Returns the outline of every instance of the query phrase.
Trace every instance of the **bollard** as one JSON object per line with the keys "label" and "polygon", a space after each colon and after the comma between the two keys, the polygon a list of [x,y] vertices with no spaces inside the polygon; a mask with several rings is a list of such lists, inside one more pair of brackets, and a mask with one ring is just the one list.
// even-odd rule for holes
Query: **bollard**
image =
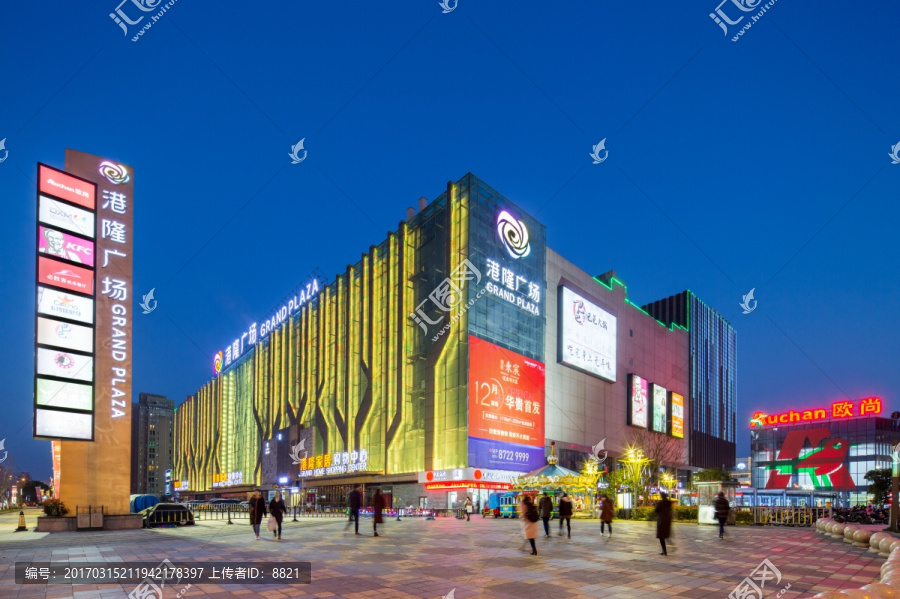
{"label": "bollard", "polygon": [[18,522],[18,525],[15,532],[26,531],[28,530],[26,526],[24,512],[20,511]]}
{"label": "bollard", "polygon": [[298,522],[297,515],[297,506],[294,506],[293,511],[293,522]]}
{"label": "bollard", "polygon": [[231,520],[231,509],[229,505],[228,510],[228,519],[227,524],[233,524],[233,522]]}

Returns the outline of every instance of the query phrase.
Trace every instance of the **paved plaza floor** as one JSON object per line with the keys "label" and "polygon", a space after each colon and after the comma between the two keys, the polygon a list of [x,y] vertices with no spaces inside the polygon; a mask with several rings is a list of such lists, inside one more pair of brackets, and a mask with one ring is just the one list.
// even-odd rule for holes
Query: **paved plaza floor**
{"label": "paved plaza floor", "polygon": [[[44,534],[31,532],[10,533],[16,523],[9,515],[0,518],[0,598],[126,597],[135,586],[105,585],[15,585],[14,563],[35,561],[104,562],[159,562],[166,558],[179,565],[216,561],[309,561],[312,565],[312,583],[291,585],[170,585],[164,589],[164,597],[263,597],[273,599],[288,597],[383,598],[467,597],[575,599],[589,597],[653,598],[672,597],[726,597],[767,558],[782,577],[779,582],[771,574],[762,590],[764,597],[808,597],[821,591],[862,586],[876,580],[883,557],[815,533],[811,528],[729,527],[725,540],[719,540],[716,527],[676,523],[669,556],[660,556],[653,523],[615,521],[613,538],[600,537],[599,521],[574,521],[572,539],[556,536],[556,521],[552,522],[552,538],[538,538],[538,556],[525,552],[518,521],[475,517],[469,522],[453,518],[386,520],[383,536],[374,539],[370,520],[360,521],[361,536],[343,533],[345,521],[332,518],[304,518],[296,523],[287,520],[281,542],[266,534],[257,542],[247,522],[228,525],[222,521],[201,522],[192,527],[146,530]],[[34,527],[34,512],[27,524]]]}

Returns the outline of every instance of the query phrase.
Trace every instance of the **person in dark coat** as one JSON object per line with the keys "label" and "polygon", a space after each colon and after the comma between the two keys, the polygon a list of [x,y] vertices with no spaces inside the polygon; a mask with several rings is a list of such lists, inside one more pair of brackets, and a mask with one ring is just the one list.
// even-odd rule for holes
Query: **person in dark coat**
{"label": "person in dark coat", "polygon": [[256,540],[259,540],[260,526],[263,517],[267,515],[266,508],[266,503],[262,495],[262,491],[258,489],[254,492],[254,496],[249,501],[249,514],[250,524],[252,525]]}
{"label": "person in dark coat", "polygon": [[719,523],[719,538],[724,538],[725,531],[723,530],[730,511],[730,505],[723,492],[719,492],[717,497],[714,502],[715,516]]}
{"label": "person in dark coat", "polygon": [[373,498],[373,518],[374,536],[378,538],[377,526],[379,523],[383,523],[382,513],[385,507],[385,501],[380,489],[376,489]]}
{"label": "person in dark coat", "polygon": [[539,501],[538,507],[543,524],[545,533],[545,537],[550,537],[549,532],[549,520],[551,519],[553,506],[552,501],[546,490]]}
{"label": "person in dark coat", "polygon": [[573,511],[573,501],[568,497],[567,493],[563,492],[559,502],[559,513],[560,519],[558,536],[562,535],[563,524],[564,520],[567,528],[568,538],[571,538],[571,527],[570,522]]}
{"label": "person in dark coat", "polygon": [[655,511],[657,519],[657,534],[662,550],[660,555],[667,555],[666,543],[666,539],[670,537],[671,531],[672,511],[671,502],[668,498],[667,494],[660,492],[661,499],[656,503]]}
{"label": "person in dark coat", "polygon": [[274,498],[270,502],[268,508],[270,513],[275,519],[277,523],[277,531],[273,531],[273,535],[279,540],[281,539],[282,531],[282,523],[284,515],[287,510],[280,491],[276,491]]}
{"label": "person in dark coat", "polygon": [[355,534],[359,536],[359,513],[362,502],[361,485],[355,485],[353,491],[350,492],[348,496],[349,519],[345,528],[345,532],[349,529],[350,523],[355,523]]}
{"label": "person in dark coat", "polygon": [[608,535],[611,539],[611,533],[612,531],[611,524],[614,514],[614,507],[612,501],[608,496],[604,495],[601,500],[600,508],[601,530],[601,536],[603,536],[605,527],[609,526],[609,531]]}

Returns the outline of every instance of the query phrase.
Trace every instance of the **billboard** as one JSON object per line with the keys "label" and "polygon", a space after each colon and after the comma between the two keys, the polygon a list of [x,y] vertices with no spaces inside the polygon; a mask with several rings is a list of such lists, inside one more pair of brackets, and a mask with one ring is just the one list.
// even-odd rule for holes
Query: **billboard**
{"label": "billboard", "polygon": [[46,345],[82,352],[93,352],[93,328],[81,326],[39,316],[37,324],[37,344]]}
{"label": "billboard", "polygon": [[46,226],[39,226],[38,239],[38,251],[42,254],[92,266],[94,265],[94,243]]}
{"label": "billboard", "polygon": [[35,436],[45,438],[79,440],[92,440],[93,434],[93,416],[89,413],[80,413],[41,409],[35,409]]}
{"label": "billboard", "polygon": [[654,432],[667,433],[668,427],[668,393],[666,388],[654,383],[652,385],[652,429]]}
{"label": "billboard", "polygon": [[768,461],[754,461],[754,467],[762,467],[768,472],[765,489],[786,489],[798,485],[802,487],[811,486],[816,490],[855,490],[856,486],[848,466],[848,457],[850,446],[847,440],[833,435],[829,428],[791,430],[787,433],[775,459]]}
{"label": "billboard", "polygon": [[646,379],[634,374],[630,374],[628,388],[627,424],[635,427],[647,428],[648,424],[648,383]]}
{"label": "billboard", "polygon": [[92,357],[56,349],[37,348],[37,374],[42,375],[91,382],[93,378],[93,361]]}
{"label": "billboard", "polygon": [[39,192],[51,195],[91,210],[95,210],[96,192],[96,186],[92,183],[38,162]]}
{"label": "billboard", "polygon": [[36,405],[46,408],[59,408],[86,411],[93,411],[93,387],[87,384],[64,382],[37,377],[36,386]]}
{"label": "billboard", "polygon": [[60,464],[61,460],[61,443],[57,440],[51,441],[52,459],[53,479],[52,483],[53,489],[53,499],[59,499]]}
{"label": "billboard", "polygon": [[54,227],[59,228],[93,239],[95,226],[95,218],[93,212],[66,204],[46,196],[39,196],[38,216],[40,222]]}
{"label": "billboard", "polygon": [[545,368],[543,364],[512,351],[470,335],[469,339],[468,412],[469,450],[469,466],[477,467],[522,470],[529,470],[540,466],[543,462],[544,446]]}
{"label": "billboard", "polygon": [[566,286],[560,286],[558,290],[559,327],[558,336],[558,361],[564,364],[583,371],[611,382],[616,382],[617,318]]}
{"label": "billboard", "polygon": [[94,317],[94,301],[88,298],[72,295],[61,290],[46,287],[38,286],[37,310],[39,314],[69,319],[89,324],[93,323]]}
{"label": "billboard", "polygon": [[673,437],[680,438],[684,438],[684,397],[680,394],[673,392],[671,394],[671,428],[670,433]]}
{"label": "billboard", "polygon": [[71,291],[91,295],[93,294],[93,271],[68,264],[42,256],[38,260],[38,283],[58,287]]}

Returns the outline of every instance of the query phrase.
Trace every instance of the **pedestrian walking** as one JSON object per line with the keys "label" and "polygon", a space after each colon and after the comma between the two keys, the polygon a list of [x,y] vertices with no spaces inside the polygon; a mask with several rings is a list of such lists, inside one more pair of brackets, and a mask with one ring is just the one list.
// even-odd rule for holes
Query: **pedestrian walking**
{"label": "pedestrian walking", "polygon": [[605,527],[609,527],[608,537],[611,537],[612,530],[611,525],[614,514],[614,507],[612,501],[608,496],[604,495],[601,500],[600,507],[601,531],[601,536],[604,536],[604,531]]}
{"label": "pedestrian walking", "polygon": [[552,516],[552,511],[553,507],[551,498],[549,496],[546,490],[539,501],[538,508],[540,512],[540,517],[542,520],[545,533],[545,537],[550,538],[549,529],[549,522]]}
{"label": "pedestrian walking", "polygon": [[661,499],[657,503],[655,509],[657,520],[657,534],[662,550],[660,555],[667,555],[666,540],[670,537],[671,531],[672,510],[671,503],[666,493],[662,492],[660,494]]}
{"label": "pedestrian walking", "polygon": [[715,516],[719,523],[719,539],[724,538],[725,531],[724,527],[730,512],[730,505],[723,492],[719,492],[715,501],[714,502]]}
{"label": "pedestrian walking", "polygon": [[349,493],[348,498],[349,519],[344,531],[345,533],[349,528],[351,523],[355,523],[355,533],[357,536],[361,536],[359,532],[359,512],[362,504],[361,485],[355,485],[353,490]]}
{"label": "pedestrian walking", "polygon": [[538,528],[537,523],[540,519],[538,511],[531,497],[527,495],[523,495],[519,505],[520,518],[522,523],[522,530],[524,538],[529,541],[532,549],[531,555],[537,555],[535,540],[538,533]]}
{"label": "pedestrian walking", "polygon": [[377,526],[379,523],[383,523],[382,513],[385,507],[385,502],[384,497],[381,493],[380,488],[376,488],[373,500],[373,518],[374,536],[378,538]]}
{"label": "pedestrian walking", "polygon": [[249,514],[250,524],[252,525],[256,540],[260,540],[260,525],[263,518],[266,514],[266,504],[260,489],[258,489],[254,492],[254,496],[249,501]]}
{"label": "pedestrian walking", "polygon": [[467,496],[464,506],[466,514],[466,520],[470,522],[470,516],[473,511],[474,507],[470,497]]}
{"label": "pedestrian walking", "polygon": [[571,526],[570,522],[573,511],[573,501],[568,497],[567,493],[563,492],[559,502],[559,513],[560,519],[558,536],[562,536],[563,522],[565,521],[567,529],[568,538],[571,538]]}
{"label": "pedestrian walking", "polygon": [[279,540],[281,540],[282,532],[282,524],[284,515],[287,511],[286,506],[280,491],[276,491],[274,498],[270,502],[268,508],[271,515],[275,520],[277,524],[277,530],[273,530],[273,535]]}

